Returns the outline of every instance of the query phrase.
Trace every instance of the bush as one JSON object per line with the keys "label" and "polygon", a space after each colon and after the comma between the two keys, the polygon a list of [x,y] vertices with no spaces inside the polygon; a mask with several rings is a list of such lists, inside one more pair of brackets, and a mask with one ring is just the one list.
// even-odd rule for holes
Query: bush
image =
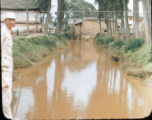
{"label": "bush", "polygon": [[114,41],[114,37],[107,37],[104,41],[105,44],[108,44],[113,42]]}
{"label": "bush", "polygon": [[124,45],[124,40],[118,40],[114,42],[111,47],[114,48],[118,47],[117,48],[119,49],[122,48],[120,47]]}
{"label": "bush", "polygon": [[104,44],[104,37],[100,36],[97,38],[97,42],[95,43]]}
{"label": "bush", "polygon": [[145,42],[143,38],[135,38],[131,39],[128,39],[130,40],[126,41],[124,49],[126,53],[127,52],[130,51],[128,50],[134,51],[142,46],[144,43]]}
{"label": "bush", "polygon": [[105,34],[98,33],[97,35],[96,33],[96,37],[95,35],[94,40],[96,40],[96,43],[99,44],[108,44],[113,42],[114,41],[114,37],[110,37],[105,35]]}
{"label": "bush", "polygon": [[63,30],[65,35],[66,35],[68,39],[74,39],[75,41],[75,30],[74,26],[71,26],[67,25]]}
{"label": "bush", "polygon": [[103,34],[100,33],[97,33],[93,40],[97,40],[96,39]]}

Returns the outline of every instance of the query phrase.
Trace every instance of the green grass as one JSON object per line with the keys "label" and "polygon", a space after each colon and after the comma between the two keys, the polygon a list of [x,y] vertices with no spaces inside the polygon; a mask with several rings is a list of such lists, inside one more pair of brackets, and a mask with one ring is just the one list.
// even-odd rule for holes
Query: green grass
{"label": "green grass", "polygon": [[138,49],[134,50],[135,51],[130,50],[126,53],[127,52],[123,51],[124,56],[134,61],[138,61],[136,62],[142,65],[146,65],[150,63],[151,61],[151,45],[149,44],[145,44],[147,43],[143,44],[140,48],[138,46]]}
{"label": "green grass", "polygon": [[124,46],[125,52],[128,52],[129,50],[134,51],[136,51],[136,49],[140,48],[144,43],[145,42],[143,38],[131,38],[133,39],[129,39],[129,40],[125,42],[125,48]]}
{"label": "green grass", "polygon": [[34,62],[37,62],[42,61],[42,58],[47,55],[50,55],[52,52],[52,48],[61,45],[65,44],[67,42],[67,38],[62,34],[55,34],[47,36],[42,36],[27,38],[13,38],[14,43],[13,44],[13,57],[14,69],[18,68],[22,68],[32,66],[33,61]]}
{"label": "green grass", "polygon": [[[123,56],[126,59],[128,59],[138,63],[139,65],[143,65],[144,66],[150,63],[151,61],[151,45],[149,44],[144,43],[143,40],[139,39],[140,43],[138,45],[138,42],[136,38],[135,43],[133,40],[129,41],[119,40],[114,42],[111,46],[111,52],[112,50],[115,54]],[[134,43],[136,44],[133,44]]]}

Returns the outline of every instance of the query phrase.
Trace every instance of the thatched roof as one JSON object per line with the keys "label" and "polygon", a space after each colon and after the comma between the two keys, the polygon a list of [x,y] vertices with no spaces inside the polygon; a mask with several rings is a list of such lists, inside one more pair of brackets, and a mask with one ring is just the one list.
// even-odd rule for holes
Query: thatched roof
{"label": "thatched roof", "polygon": [[1,9],[26,9],[26,2],[28,1],[28,9],[38,9],[38,7],[36,5],[37,0],[5,0],[1,0]]}

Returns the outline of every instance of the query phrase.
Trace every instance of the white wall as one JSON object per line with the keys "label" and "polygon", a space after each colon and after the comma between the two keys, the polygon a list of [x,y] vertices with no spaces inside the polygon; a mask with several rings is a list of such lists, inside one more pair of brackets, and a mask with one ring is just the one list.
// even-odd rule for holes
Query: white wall
{"label": "white wall", "polygon": [[[16,33],[17,28],[19,31],[19,33],[26,33],[27,31],[27,25],[25,24],[16,24],[14,28],[12,28],[12,32],[15,33]],[[29,32],[33,32],[31,33],[36,32],[38,31],[36,30],[40,30],[41,26],[41,24],[29,24]],[[1,27],[3,27],[4,23],[1,23]]]}
{"label": "white wall", "polygon": [[[4,19],[5,13],[10,12],[14,12],[16,16],[17,20],[16,18],[16,22],[26,22],[27,20],[27,15],[26,10],[22,11],[18,10],[1,10],[1,21],[5,20]],[[40,22],[41,13],[38,12],[40,11],[28,11],[29,18],[29,22]]]}

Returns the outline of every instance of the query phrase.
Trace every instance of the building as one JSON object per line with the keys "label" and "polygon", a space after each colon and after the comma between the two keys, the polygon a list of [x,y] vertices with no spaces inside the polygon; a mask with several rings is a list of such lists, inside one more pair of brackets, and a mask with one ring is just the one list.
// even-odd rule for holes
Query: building
{"label": "building", "polygon": [[[27,31],[27,19],[26,4],[27,0],[1,0],[1,24],[3,27],[4,23],[4,21],[3,23],[5,13],[10,12],[14,12],[16,15],[16,26],[12,29],[12,33],[15,33],[18,28],[20,34],[22,33],[26,33]],[[41,27],[41,22],[40,17],[41,19],[41,14],[38,7],[36,5],[37,0],[29,0],[28,3],[28,12],[29,20],[28,18],[29,24],[29,31],[30,33],[37,32],[42,26]]]}
{"label": "building", "polygon": [[[68,22],[69,25],[73,25],[75,28],[75,35],[77,39],[79,39],[80,29],[82,33],[82,40],[84,36],[85,38],[89,39],[93,37],[98,33],[100,32],[99,21],[99,19],[92,17],[88,18],[84,17],[83,19],[77,18],[73,19],[69,19]],[[141,14],[139,14],[139,26],[140,36],[144,38],[145,38],[144,31],[144,22],[143,15]],[[133,14],[132,12],[128,12],[128,20],[130,29],[130,33],[132,37],[133,35]],[[105,20],[101,20],[101,32],[107,34],[107,28],[105,22]],[[121,19],[117,19],[119,31],[120,36],[122,39],[121,24]],[[115,21],[111,20],[111,27],[113,31],[113,22],[115,25]],[[115,33],[114,34],[115,36]]]}
{"label": "building", "polygon": [[[68,22],[69,25],[73,25],[75,28],[75,33],[76,39],[79,39],[80,30],[81,32],[82,40],[83,38],[85,39],[89,39],[93,38],[96,34],[100,32],[100,29],[99,19],[92,17],[88,18],[90,17],[85,17],[82,19],[78,19],[80,18],[74,19],[69,19]],[[104,34],[104,33],[107,34],[107,30],[106,25],[104,20],[102,20],[100,21],[101,23],[101,33]],[[113,22],[111,22],[112,30],[113,28]]]}
{"label": "building", "polygon": [[[140,36],[144,38],[145,38],[144,33],[145,35],[144,26],[144,21],[143,14],[139,14],[139,28]],[[133,30],[134,26],[133,25],[133,12],[128,12],[128,21],[130,29],[130,34],[133,35]],[[121,30],[121,19],[116,20],[118,21],[119,33],[121,34],[122,33]],[[125,14],[124,13],[124,15],[125,15]],[[125,19],[124,20],[125,22]]]}

